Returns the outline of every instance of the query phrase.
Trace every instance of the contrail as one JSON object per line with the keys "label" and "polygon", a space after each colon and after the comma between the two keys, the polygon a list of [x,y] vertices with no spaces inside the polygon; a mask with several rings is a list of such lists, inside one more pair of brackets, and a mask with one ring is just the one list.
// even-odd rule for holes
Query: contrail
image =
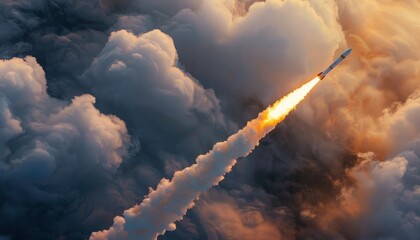
{"label": "contrail", "polygon": [[175,222],[181,220],[188,210],[194,206],[194,201],[199,198],[200,194],[223,180],[226,173],[230,172],[238,157],[246,157],[255,147],[259,145],[259,141],[289,114],[305,97],[321,79],[317,77],[295,90],[259,114],[257,118],[248,122],[246,126],[235,134],[229,137],[226,141],[217,143],[207,154],[198,156],[195,164],[175,173],[172,180],[162,179],[155,190],[151,190],[142,203],[124,211],[123,216],[118,216],[114,218],[114,224],[107,230],[92,233],[90,240],[139,240],[150,240],[157,239],[158,236],[166,232],[176,230]]}

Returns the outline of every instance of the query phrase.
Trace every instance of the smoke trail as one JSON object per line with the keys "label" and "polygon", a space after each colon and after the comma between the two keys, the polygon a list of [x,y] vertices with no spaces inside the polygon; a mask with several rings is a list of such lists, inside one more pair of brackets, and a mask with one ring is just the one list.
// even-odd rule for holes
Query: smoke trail
{"label": "smoke trail", "polygon": [[194,200],[198,199],[200,194],[223,180],[226,173],[230,172],[238,157],[245,157],[259,144],[259,140],[272,130],[296,107],[321,79],[317,77],[275,103],[274,105],[261,112],[256,119],[248,122],[246,126],[235,134],[229,137],[226,141],[217,143],[210,152],[197,158],[195,164],[175,173],[171,181],[163,178],[155,190],[152,190],[140,205],[136,205],[124,212],[123,217],[119,216],[114,218],[114,224],[107,230],[92,233],[90,240],[120,239],[138,239],[147,240],[156,239],[158,235],[162,234],[167,230],[172,231],[176,229],[175,222],[181,220],[188,210],[194,206]]}

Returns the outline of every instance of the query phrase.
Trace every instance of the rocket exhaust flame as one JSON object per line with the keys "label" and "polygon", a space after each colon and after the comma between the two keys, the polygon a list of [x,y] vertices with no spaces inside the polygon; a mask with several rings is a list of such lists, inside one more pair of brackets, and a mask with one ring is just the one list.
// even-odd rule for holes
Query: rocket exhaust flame
{"label": "rocket exhaust flame", "polygon": [[321,79],[317,76],[312,80],[301,87],[288,94],[287,96],[276,102],[273,106],[266,109],[263,113],[266,112],[268,113],[267,120],[274,121],[280,121],[284,119],[288,114],[291,111],[298,105],[311,90]]}
{"label": "rocket exhaust flame", "polygon": [[229,137],[226,141],[217,143],[209,153],[198,156],[195,164],[175,173],[172,180],[162,179],[156,189],[151,191],[145,198],[142,203],[129,209],[124,212],[123,217],[118,216],[114,218],[114,223],[110,229],[98,232],[92,233],[90,240],[119,239],[139,239],[148,240],[155,239],[161,234],[168,230],[172,231],[176,229],[175,222],[181,220],[188,210],[194,206],[194,201],[199,198],[200,194],[223,180],[226,173],[230,172],[238,157],[245,157],[258,145],[260,140],[271,131],[300,103],[311,90],[321,79],[317,77],[312,80],[301,87],[295,90],[259,114],[257,118],[248,122],[246,126],[235,134]]}

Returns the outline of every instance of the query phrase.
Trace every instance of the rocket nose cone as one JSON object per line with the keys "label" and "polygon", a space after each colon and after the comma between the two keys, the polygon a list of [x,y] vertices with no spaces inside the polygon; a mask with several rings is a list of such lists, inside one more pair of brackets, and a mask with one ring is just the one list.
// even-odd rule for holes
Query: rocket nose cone
{"label": "rocket nose cone", "polygon": [[343,54],[345,56],[347,56],[351,53],[352,49],[353,48],[350,48],[346,50]]}

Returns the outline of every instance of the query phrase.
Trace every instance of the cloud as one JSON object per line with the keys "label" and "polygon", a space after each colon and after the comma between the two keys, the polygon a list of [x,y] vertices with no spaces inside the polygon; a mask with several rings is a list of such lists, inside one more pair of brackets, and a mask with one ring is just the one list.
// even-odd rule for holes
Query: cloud
{"label": "cloud", "polygon": [[[211,91],[206,91],[193,79],[176,66],[177,55],[176,50],[170,37],[157,30],[149,32],[138,37],[126,31],[121,31],[112,33],[107,44],[100,54],[85,74],[86,79],[92,87],[94,92],[98,97],[113,100],[115,99],[127,102],[135,103],[134,98],[137,98],[138,105],[152,105],[141,103],[148,99],[151,103],[156,102],[156,98],[160,98],[159,107],[163,108],[175,118],[179,115],[183,116],[190,110],[194,109],[205,113],[217,108],[217,99],[213,96]],[[121,93],[122,89],[134,92],[124,92],[124,96],[117,97]],[[124,76],[124,79],[119,81],[115,78]],[[136,73],[141,73],[141,75],[136,75]]]}
{"label": "cloud", "polygon": [[5,145],[6,142],[12,138],[20,134],[23,130],[18,119],[13,118],[13,116],[9,108],[7,101],[3,98],[0,102],[1,121],[3,125],[0,130],[1,136],[0,141],[2,153],[2,157],[7,156],[5,155],[9,154],[9,150]]}
{"label": "cloud", "polygon": [[[226,126],[225,120],[221,111],[218,100],[211,89],[204,89],[198,81],[181,69],[177,60],[177,52],[171,38],[159,30],[154,30],[138,36],[124,30],[112,32],[107,44],[83,75],[83,82],[97,98],[100,108],[119,116],[129,124],[134,133],[146,141],[157,141],[167,145],[174,144],[172,139],[183,134],[190,134],[188,129],[196,129],[193,135],[203,137],[202,141],[212,136],[211,130]],[[204,134],[208,134],[207,138]]]}
{"label": "cloud", "polygon": [[358,154],[358,160],[354,166],[346,170],[346,180],[336,182],[336,186],[340,191],[337,198],[322,203],[308,204],[308,211],[315,213],[314,218],[305,220],[310,224],[315,224],[323,230],[321,237],[331,239],[373,239],[380,235],[387,238],[411,239],[418,235],[417,227],[419,223],[420,212],[416,205],[420,199],[418,192],[419,180],[417,176],[420,168],[419,150],[419,136],[417,126],[420,108],[418,103],[420,98],[416,90],[404,103],[384,110],[384,114],[379,120],[375,128],[380,132],[382,140],[390,143],[387,150],[391,153],[389,157],[381,162],[373,152]]}
{"label": "cloud", "polygon": [[[91,207],[94,203],[84,199],[95,200],[90,195],[99,188],[110,188],[112,178],[127,152],[129,140],[124,122],[114,116],[101,114],[94,106],[95,98],[89,95],[84,95],[74,98],[70,104],[51,98],[46,93],[46,79],[43,71],[34,58],[28,57],[24,59],[17,58],[0,61],[1,126],[2,136],[0,144],[3,150],[0,160],[0,176],[2,202],[0,232],[20,238],[54,238],[73,229],[60,226],[61,230],[56,230],[61,224],[76,224],[76,218],[86,223],[92,212],[72,212],[78,209]],[[60,214],[62,220],[52,223],[49,219]],[[74,237],[84,232],[80,224],[79,230],[70,234]],[[38,213],[47,211],[51,214],[42,216]],[[44,232],[39,229],[56,229],[53,231]],[[84,185],[84,189],[79,189],[79,185]],[[23,227],[29,231],[20,231]]]}
{"label": "cloud", "polygon": [[[312,5],[318,6],[323,4],[313,4],[307,1],[268,1],[253,4],[245,15],[234,15],[235,4],[230,1],[208,1],[203,2],[202,8],[196,11],[185,10],[180,12],[168,21],[167,25],[162,27],[174,38],[181,60],[204,85],[214,88],[216,92],[222,99],[226,99],[227,105],[235,105],[230,111],[235,112],[237,108],[252,99],[268,104],[274,101],[308,79],[327,65],[343,38],[342,32],[336,20],[337,15],[334,8],[322,8],[328,14],[318,15]],[[327,1],[329,6],[334,4]],[[318,49],[315,54],[313,49]]]}
{"label": "cloud", "polygon": [[416,206],[420,200],[418,190],[418,182],[409,181],[418,174],[418,171],[420,162],[418,156],[418,142],[414,148],[403,152],[392,158],[382,162],[375,160],[373,154],[368,154],[360,155],[361,159],[359,164],[349,170],[348,174],[355,182],[353,186],[343,188],[336,204],[325,205],[325,209],[330,209],[324,212],[318,210],[320,224],[326,233],[330,234],[330,238],[357,239],[371,239],[380,236],[387,238],[414,239],[419,233],[416,226],[419,224],[419,210]]}
{"label": "cloud", "polygon": [[155,12],[169,16],[170,16],[184,9],[194,9],[198,8],[201,4],[203,0],[176,0],[169,2],[168,2],[164,0],[136,0],[134,1],[133,2],[135,7],[141,11],[142,12]]}

